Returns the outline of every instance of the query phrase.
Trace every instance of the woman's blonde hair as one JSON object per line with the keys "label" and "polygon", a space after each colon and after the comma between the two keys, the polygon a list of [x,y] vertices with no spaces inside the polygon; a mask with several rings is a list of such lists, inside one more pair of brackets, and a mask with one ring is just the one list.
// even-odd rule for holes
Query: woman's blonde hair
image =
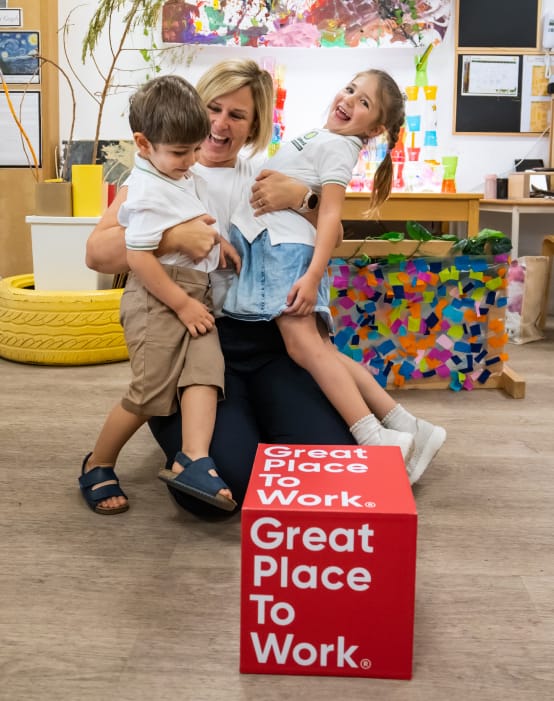
{"label": "woman's blonde hair", "polygon": [[274,104],[273,85],[273,80],[269,72],[260,68],[256,61],[249,59],[240,60],[236,59],[223,61],[209,68],[198,81],[196,87],[198,92],[207,106],[214,99],[248,86],[251,90],[254,104],[254,119],[251,131],[246,141],[246,145],[250,146],[253,154],[257,153],[265,149],[271,137],[273,126],[273,108]]}

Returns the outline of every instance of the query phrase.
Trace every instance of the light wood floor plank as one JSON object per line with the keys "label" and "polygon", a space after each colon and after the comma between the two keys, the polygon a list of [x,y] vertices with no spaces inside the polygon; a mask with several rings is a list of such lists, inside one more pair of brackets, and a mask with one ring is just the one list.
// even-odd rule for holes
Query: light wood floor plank
{"label": "light wood floor plank", "polygon": [[138,701],[295,701],[310,697],[322,701],[381,699],[385,701],[545,701],[554,695],[554,331],[550,325],[547,340],[509,348],[511,366],[526,382],[526,399],[512,399],[499,390],[455,393],[448,390],[397,392],[395,396],[411,411],[442,424],[448,431],[447,442],[414,491],[419,512],[414,677],[410,682],[372,679],[239,675],[240,517],[225,523],[202,523],[177,508],[156,475],[164,457],[144,427],[122,452],[118,474],[133,506],[126,515],[103,518],[91,513],[80,497],[76,483],[82,457],[89,449],[105,415],[127,382],[127,363],[89,367],[41,367],[0,360],[0,699],[8,701],[91,701],[99,698]]}

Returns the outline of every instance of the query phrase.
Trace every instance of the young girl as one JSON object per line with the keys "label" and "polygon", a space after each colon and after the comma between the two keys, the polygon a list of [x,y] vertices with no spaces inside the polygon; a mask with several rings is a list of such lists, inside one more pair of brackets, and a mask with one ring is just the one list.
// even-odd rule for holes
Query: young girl
{"label": "young girl", "polygon": [[[320,196],[317,230],[306,220],[290,210],[255,216],[246,198],[233,214],[230,238],[242,258],[242,270],[228,292],[224,306],[224,314],[243,320],[269,320],[275,318],[290,356],[313,376],[327,397],[344,419],[358,444],[399,446],[407,462],[412,484],[417,480],[446,437],[443,429],[415,419],[398,404],[395,408],[395,417],[388,417],[391,428],[385,428],[369,410],[364,397],[364,370],[334,348],[329,338],[331,327],[327,267],[341,229],[341,214],[346,188],[364,141],[382,134],[386,135],[388,150],[376,173],[369,211],[375,210],[390,194],[393,173],[390,153],[396,142],[405,117],[403,94],[388,73],[372,69],[357,74],[350,83],[335,96],[324,129],[316,129],[283,145],[267,166],[303,181]],[[420,441],[432,442],[431,454],[410,463],[416,433],[421,428]],[[257,210],[264,204],[256,202]]]}

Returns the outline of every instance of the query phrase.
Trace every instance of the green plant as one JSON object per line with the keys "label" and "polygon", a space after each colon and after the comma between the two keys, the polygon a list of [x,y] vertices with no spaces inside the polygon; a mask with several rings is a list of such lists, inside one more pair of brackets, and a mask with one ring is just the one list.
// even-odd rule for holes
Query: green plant
{"label": "green plant", "polygon": [[[127,42],[132,31],[137,27],[142,27],[145,35],[149,36],[156,25],[164,0],[100,0],[83,40],[81,59],[84,64],[88,56],[92,60],[102,81],[102,88],[99,94],[93,92],[83,82],[74,68],[67,51],[67,35],[71,28],[70,19],[73,11],[70,12],[63,26],[63,46],[66,59],[75,78],[98,106],[91,162],[95,163],[97,158],[99,138],[105,104],[109,95],[116,87],[115,78],[120,60],[124,52],[128,50]],[[105,72],[101,70],[95,57],[95,50],[101,37],[107,31],[111,59]],[[114,34],[112,23],[112,15],[123,12],[122,26],[118,33]],[[152,54],[149,49],[137,49],[146,61],[151,61]]]}
{"label": "green plant", "polygon": [[363,247],[364,243],[372,241],[387,241],[393,244],[403,241],[414,241],[418,243],[409,256],[401,253],[389,253],[386,257],[388,263],[395,263],[416,256],[423,244],[430,241],[451,242],[453,246],[459,242],[458,236],[451,234],[447,234],[435,235],[419,222],[406,221],[406,233],[399,231],[390,231],[377,236],[369,236],[361,241],[358,247],[348,259],[351,260],[355,259],[363,264],[371,261],[370,257],[365,254],[358,255]]}
{"label": "green plant", "polygon": [[470,237],[459,241],[454,245],[453,250],[455,253],[459,253],[467,255],[496,255],[509,252],[512,247],[511,239],[501,232],[496,230],[485,228],[480,231],[475,237]]}
{"label": "green plant", "polygon": [[[99,0],[82,42],[81,60],[84,64],[87,58],[91,60],[100,78],[102,88],[98,91],[92,90],[83,82],[68,53],[68,33],[74,29],[71,20],[72,10],[68,15],[63,26],[63,48],[66,60],[75,79],[98,106],[91,162],[96,162],[104,109],[108,97],[121,89],[133,87],[121,79],[122,73],[130,70],[120,68],[121,60],[125,52],[133,52],[144,60],[144,65],[129,72],[141,71],[141,80],[146,80],[162,70],[159,59],[161,55],[168,56],[181,64],[190,65],[195,50],[185,46],[171,46],[158,48],[154,36],[154,31],[157,27],[165,0]],[[140,47],[129,46],[132,33],[140,27],[146,40],[146,46]],[[110,57],[106,68],[101,68],[95,54],[103,37],[108,45],[102,49],[102,55]]]}

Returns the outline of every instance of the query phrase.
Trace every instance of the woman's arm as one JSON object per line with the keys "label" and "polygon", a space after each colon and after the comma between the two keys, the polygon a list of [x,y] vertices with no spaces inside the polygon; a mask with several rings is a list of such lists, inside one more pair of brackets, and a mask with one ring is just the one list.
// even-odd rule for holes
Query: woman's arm
{"label": "woman's arm", "polygon": [[[87,266],[101,273],[114,274],[128,270],[127,255],[125,244],[124,228],[118,223],[117,214],[121,205],[127,197],[127,187],[123,186],[108,209],[106,210],[87,241],[86,254],[86,262]],[[166,230],[156,254],[160,255],[171,252],[181,252],[196,261],[205,258],[219,241],[219,234],[209,225],[216,221],[211,216],[206,214],[175,226]]]}
{"label": "woman's arm", "polygon": [[263,169],[257,177],[252,189],[250,202],[256,215],[286,209],[299,209],[309,188],[303,183],[277,171]]}
{"label": "woman's arm", "polygon": [[118,223],[117,214],[121,205],[125,201],[127,194],[127,187],[121,187],[112,203],[104,213],[87,241],[85,262],[88,267],[101,273],[114,274],[128,270],[127,255],[125,244],[124,228]]}

